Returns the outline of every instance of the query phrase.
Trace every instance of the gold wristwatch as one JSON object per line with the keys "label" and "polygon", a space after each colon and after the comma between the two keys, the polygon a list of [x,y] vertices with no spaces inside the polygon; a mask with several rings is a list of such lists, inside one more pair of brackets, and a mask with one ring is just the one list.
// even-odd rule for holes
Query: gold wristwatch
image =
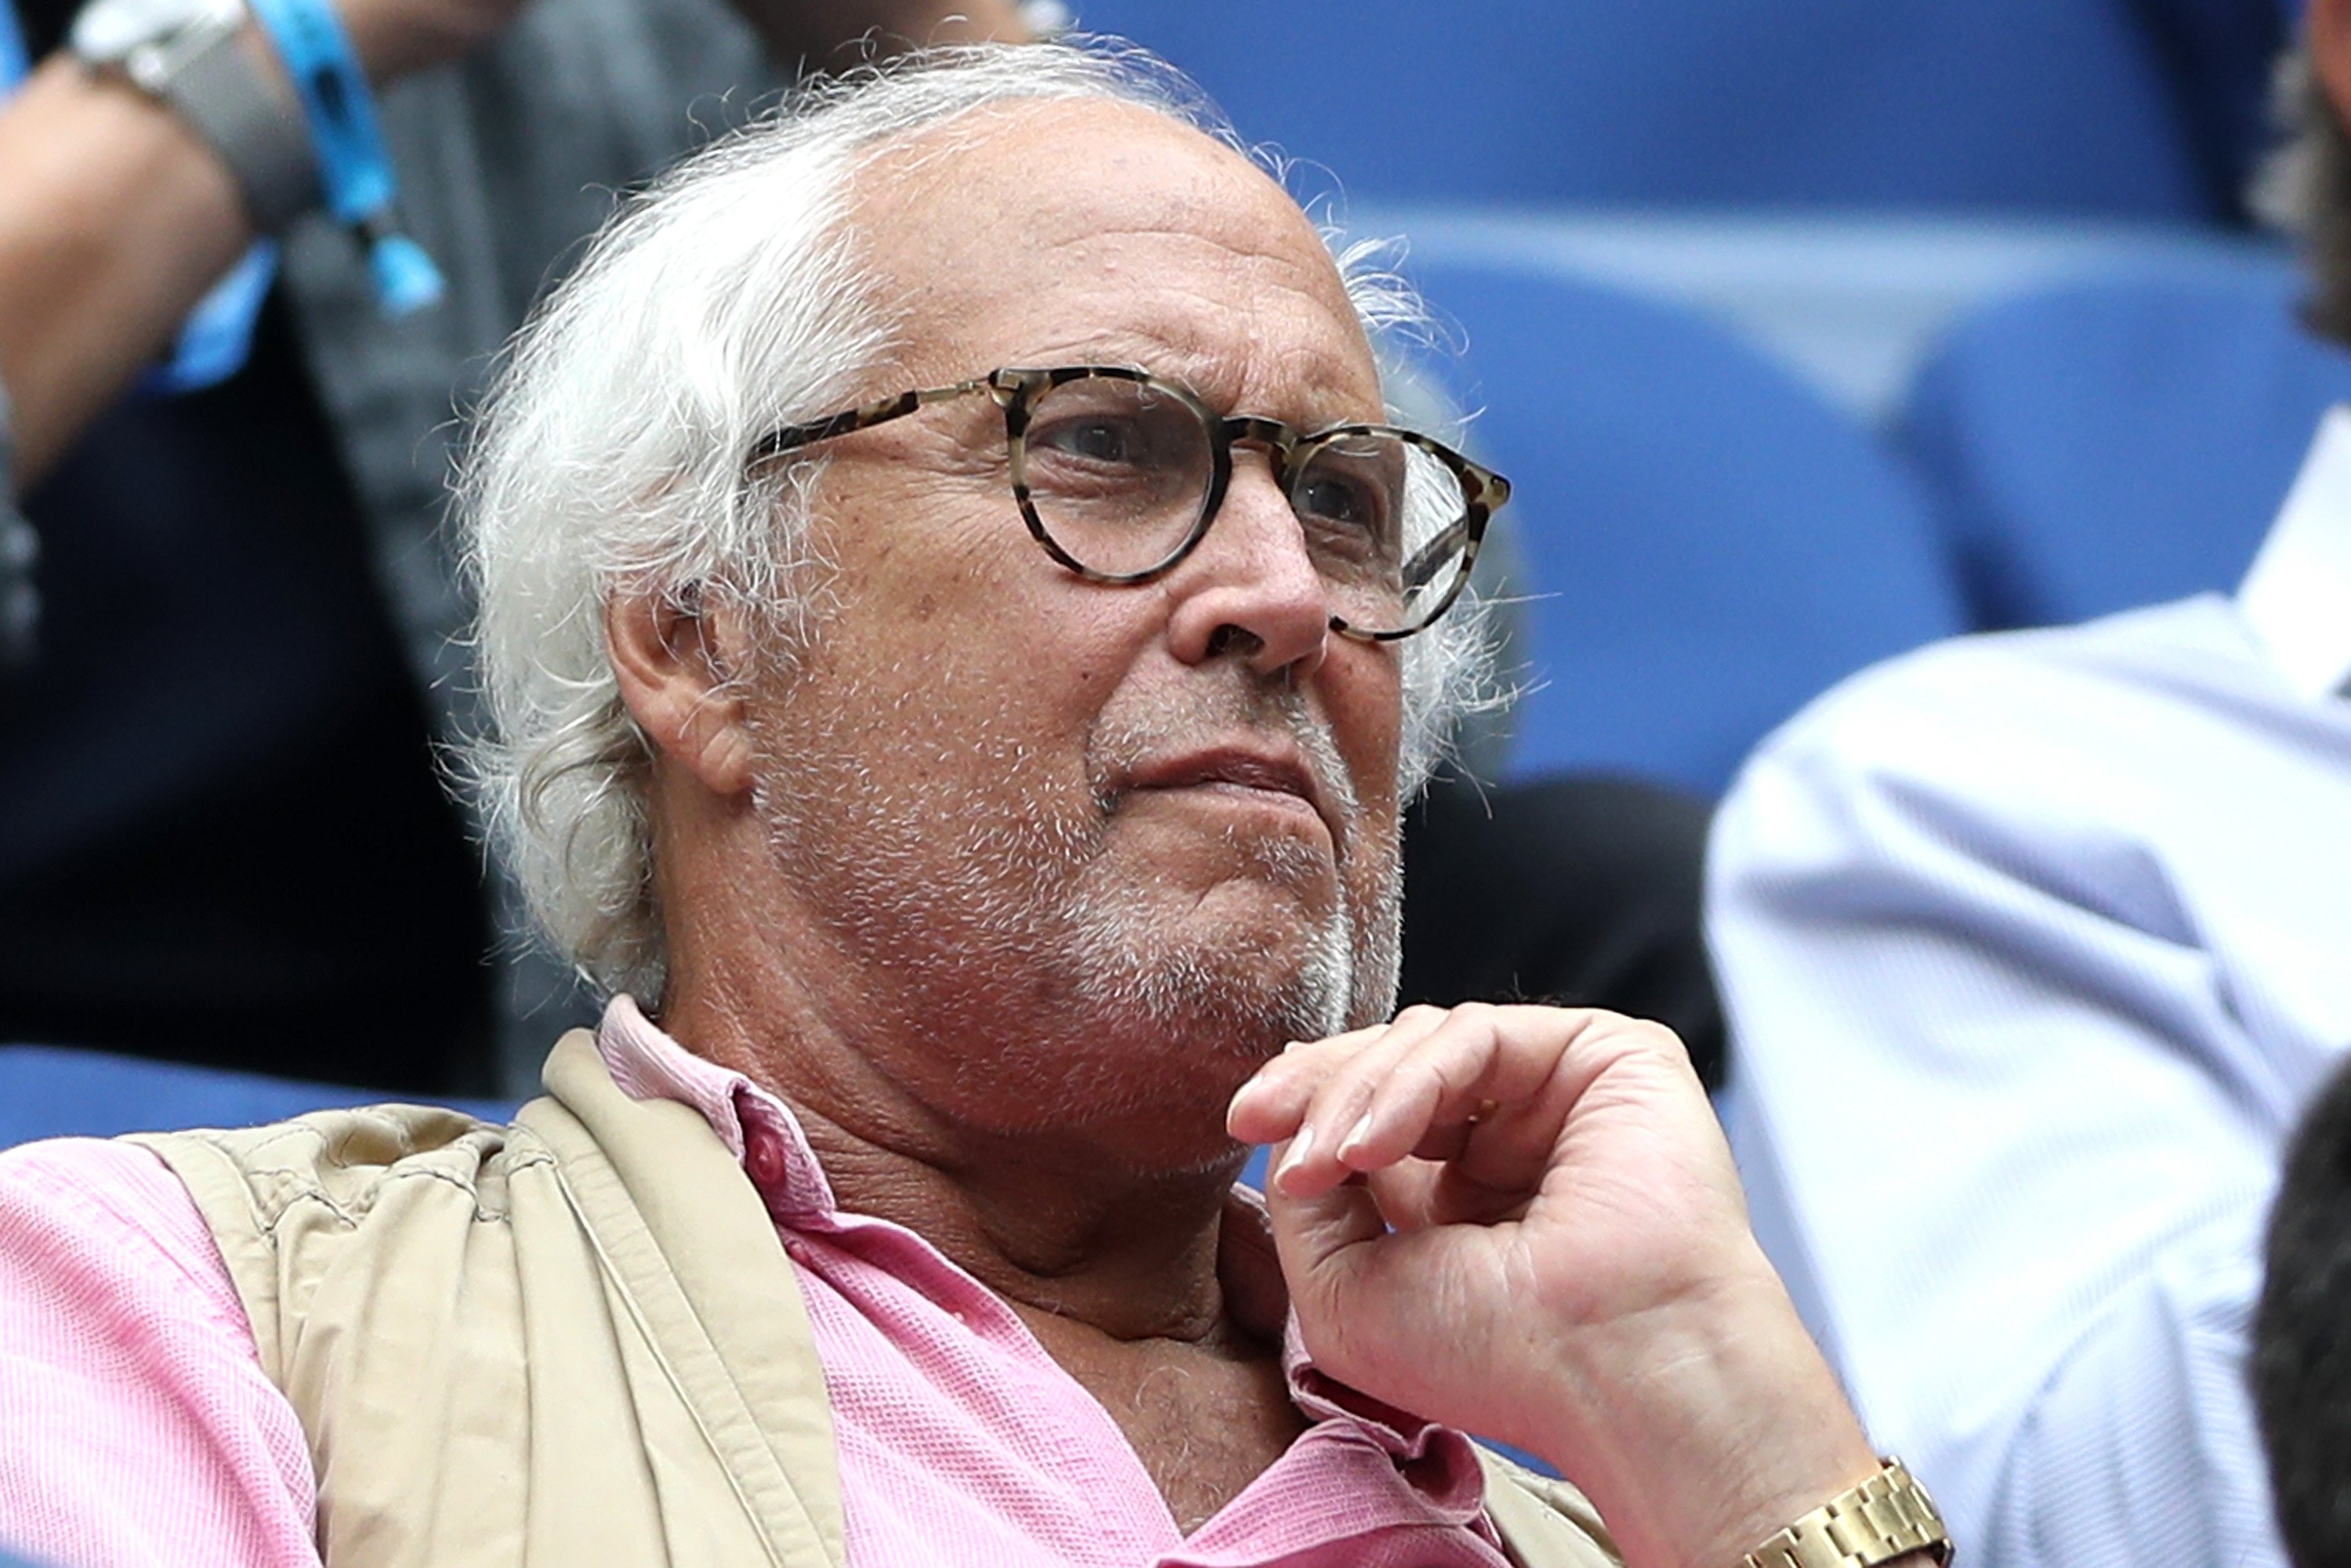
{"label": "gold wristwatch", "polygon": [[1875,1568],[1913,1552],[1926,1551],[1938,1565],[1951,1563],[1954,1550],[1932,1499],[1897,1458],[1888,1457],[1878,1472],[1787,1526],[1741,1559],[1740,1568]]}

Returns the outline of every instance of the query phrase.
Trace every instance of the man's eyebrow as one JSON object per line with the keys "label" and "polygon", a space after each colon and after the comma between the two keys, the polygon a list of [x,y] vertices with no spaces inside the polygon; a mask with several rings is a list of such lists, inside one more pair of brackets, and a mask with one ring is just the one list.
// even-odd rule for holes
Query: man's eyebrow
{"label": "man's eyebrow", "polygon": [[1226,417],[1247,415],[1275,419],[1301,433],[1361,423],[1378,423],[1386,419],[1385,385],[1374,382],[1372,404],[1361,407],[1341,374],[1285,376],[1283,387],[1269,392],[1236,392],[1233,368],[1164,351],[1155,355],[1123,355],[1106,360],[1070,361],[1061,362],[1108,363],[1142,369],[1188,388],[1214,413]]}
{"label": "man's eyebrow", "polygon": [[1378,407],[1369,414],[1353,410],[1353,367],[1316,352],[1286,361],[1285,386],[1280,395],[1269,399],[1241,392],[1236,382],[1246,371],[1224,349],[1197,341],[1193,334],[1161,333],[1140,328],[1116,328],[1060,340],[1040,354],[1004,362],[1023,368],[1085,364],[1133,367],[1180,383],[1221,414],[1250,413],[1280,418],[1303,430],[1384,417],[1384,385],[1374,376],[1373,390]]}

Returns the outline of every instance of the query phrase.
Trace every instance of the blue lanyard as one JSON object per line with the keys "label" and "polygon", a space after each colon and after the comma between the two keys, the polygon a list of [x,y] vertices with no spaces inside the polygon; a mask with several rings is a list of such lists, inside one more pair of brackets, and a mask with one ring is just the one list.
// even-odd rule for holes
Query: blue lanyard
{"label": "blue lanyard", "polygon": [[[151,367],[140,383],[141,390],[166,394],[195,390],[223,382],[246,362],[257,318],[277,270],[277,246],[266,240],[257,242],[193,308],[182,329],[171,360]],[[12,0],[0,0],[0,100],[5,100],[30,73],[31,63],[23,29]]]}
{"label": "blue lanyard", "polygon": [[24,34],[12,5],[0,3],[0,99],[5,99],[29,73],[30,65]]}
{"label": "blue lanyard", "polygon": [[335,216],[352,229],[366,251],[380,302],[387,314],[400,317],[439,300],[444,282],[423,249],[395,225],[396,177],[373,112],[371,93],[355,51],[330,0],[247,0],[250,9],[278,54],[303,107],[327,201]]}

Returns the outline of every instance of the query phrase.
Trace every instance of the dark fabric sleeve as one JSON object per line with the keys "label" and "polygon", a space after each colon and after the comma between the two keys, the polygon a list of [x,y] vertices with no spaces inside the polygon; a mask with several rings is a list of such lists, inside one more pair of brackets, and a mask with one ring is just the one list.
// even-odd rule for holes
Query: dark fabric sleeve
{"label": "dark fabric sleeve", "polygon": [[1573,776],[1509,785],[1440,780],[1409,811],[1404,834],[1406,891],[1401,1001],[1405,1003],[1526,1000],[1601,1008],[1665,1022],[1680,1035],[1709,1088],[1721,1082],[1725,1030],[1703,940],[1699,903],[1710,805],[1671,787],[1628,779]]}

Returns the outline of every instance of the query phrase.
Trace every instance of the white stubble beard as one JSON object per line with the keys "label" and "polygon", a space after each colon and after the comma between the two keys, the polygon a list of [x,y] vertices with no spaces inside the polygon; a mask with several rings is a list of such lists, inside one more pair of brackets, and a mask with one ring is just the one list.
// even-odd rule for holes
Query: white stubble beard
{"label": "white stubble beard", "polygon": [[[1345,764],[1328,729],[1293,702],[1280,705],[1284,727],[1304,754],[1338,829],[1339,894],[1329,913],[1308,928],[1306,952],[1293,982],[1258,1009],[1255,1030],[1243,1017],[1220,1018],[1228,1027],[1280,1040],[1318,1039],[1386,1015],[1393,1008],[1400,964],[1400,873],[1395,845],[1362,842],[1363,810]],[[1092,970],[1093,985],[1171,1031],[1234,1012],[1229,981],[1191,954],[1159,950],[1130,904],[1113,905],[1081,895],[1073,909],[1079,948]],[[1243,839],[1238,828],[1228,828],[1226,838],[1235,852],[1254,862],[1270,881],[1295,888],[1308,883],[1321,869],[1313,848],[1294,837]],[[1372,883],[1359,902],[1346,883],[1350,867],[1360,869]],[[1143,750],[1149,738],[1123,735],[1102,750]]]}
{"label": "white stubble beard", "polygon": [[[1397,842],[1364,841],[1362,806],[1332,734],[1288,686],[1228,695],[1224,711],[1098,726],[1087,744],[1088,809],[1081,821],[1068,788],[1021,742],[967,730],[950,743],[990,756],[1033,810],[1008,816],[1003,789],[970,799],[895,799],[852,759],[856,747],[803,734],[796,755],[770,753],[754,797],[774,855],[790,877],[823,893],[824,919],[894,974],[914,1015],[873,1022],[967,1040],[961,1070],[991,1080],[1000,1100],[1026,1092],[1040,1121],[1115,1114],[1153,1099],[1144,1058],[1068,1049],[1071,1042],[1019,1035],[1023,1019],[1004,1017],[1005,980],[1045,977],[1055,993],[1082,998],[1102,1035],[1143,1032],[1158,1050],[1226,1058],[1238,1075],[1292,1040],[1314,1039],[1385,1016],[1393,1007],[1400,952],[1400,864]],[[1287,980],[1254,983],[1296,931],[1271,925],[1205,943],[1196,932],[1170,932],[1132,889],[1086,886],[1120,804],[1111,780],[1135,758],[1277,723],[1301,750],[1323,794],[1332,827],[1338,884],[1331,909],[1305,931],[1305,949]],[[1326,873],[1315,847],[1295,837],[1247,834],[1232,826],[1227,841],[1272,882],[1301,894]],[[923,837],[953,833],[953,852],[943,859]],[[855,859],[834,859],[816,846],[830,839]]]}

